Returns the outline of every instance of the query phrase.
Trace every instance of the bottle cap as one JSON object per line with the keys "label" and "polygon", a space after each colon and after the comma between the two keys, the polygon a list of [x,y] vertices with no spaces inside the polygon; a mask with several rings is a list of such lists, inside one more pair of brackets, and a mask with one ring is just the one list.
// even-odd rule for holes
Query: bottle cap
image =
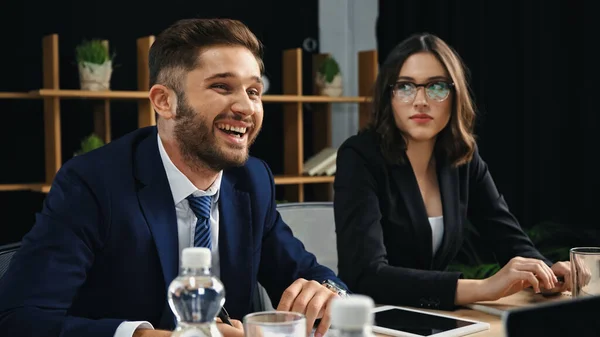
{"label": "bottle cap", "polygon": [[183,268],[210,268],[212,263],[211,258],[211,252],[208,248],[202,247],[189,247],[183,249],[181,263]]}
{"label": "bottle cap", "polygon": [[373,324],[373,316],[374,302],[370,297],[363,295],[350,295],[346,297],[334,299],[331,304],[331,326],[338,329],[362,329],[365,325],[369,326]]}

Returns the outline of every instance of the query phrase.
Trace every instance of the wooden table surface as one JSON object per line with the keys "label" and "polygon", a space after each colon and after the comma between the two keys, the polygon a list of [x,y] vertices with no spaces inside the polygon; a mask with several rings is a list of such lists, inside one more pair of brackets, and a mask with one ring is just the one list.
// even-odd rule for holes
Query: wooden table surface
{"label": "wooden table surface", "polygon": [[[536,294],[530,290],[525,290],[520,292],[493,302],[478,302],[477,304],[481,306],[479,311],[469,308],[462,308],[454,311],[428,310],[417,308],[420,310],[428,311],[456,317],[486,322],[490,324],[490,329],[488,330],[468,335],[475,337],[506,337],[502,323],[501,316],[502,311],[508,310],[512,308],[529,306],[552,301],[558,301],[571,298],[570,292],[565,292],[559,295],[549,296],[544,296],[540,294]],[[381,334],[375,334],[381,337],[386,336]]]}

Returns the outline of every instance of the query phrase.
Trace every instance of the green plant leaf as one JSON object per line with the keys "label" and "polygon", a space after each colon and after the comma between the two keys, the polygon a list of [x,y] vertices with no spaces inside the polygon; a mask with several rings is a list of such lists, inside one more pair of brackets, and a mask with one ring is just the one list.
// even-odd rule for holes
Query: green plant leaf
{"label": "green plant leaf", "polygon": [[333,57],[329,56],[323,62],[320,66],[318,72],[322,75],[324,76],[325,80],[327,83],[331,83],[335,77],[337,75],[341,72],[339,66],[337,62]]}
{"label": "green plant leaf", "polygon": [[550,248],[540,249],[540,253],[544,256],[552,261],[569,261],[570,259],[570,248],[568,247],[554,247]]}
{"label": "green plant leaf", "polygon": [[96,135],[92,133],[92,134],[86,137],[82,140],[80,144],[81,148],[78,154],[81,154],[89,152],[102,146],[105,145],[102,139]]}
{"label": "green plant leaf", "polygon": [[86,40],[76,47],[76,59],[78,63],[85,62],[96,64],[103,64],[111,59],[109,55],[108,49],[104,46],[101,40],[92,40],[88,41]]}
{"label": "green plant leaf", "polygon": [[502,268],[496,263],[490,264],[483,264],[474,266],[456,263],[457,264],[451,264],[448,268],[449,271],[457,271],[462,273],[465,279],[484,279],[489,277],[493,275]]}
{"label": "green plant leaf", "polygon": [[[598,228],[587,228],[577,227],[575,231],[572,226],[546,221],[537,224],[525,231],[535,246],[542,255],[552,261],[569,261],[570,247],[596,245],[594,244],[600,236]],[[449,270],[458,271],[462,272],[465,278],[481,279],[486,278],[496,273],[502,267],[493,261],[484,261],[480,254],[483,253],[477,251],[474,243],[481,238],[475,227],[469,221],[465,221],[465,227],[463,245],[460,252],[460,259],[457,258],[449,267]]]}
{"label": "green plant leaf", "polygon": [[501,269],[499,265],[500,264],[495,263],[493,264],[485,264],[478,266],[477,273],[477,278],[482,279],[488,278],[489,277],[493,275],[498,271]]}

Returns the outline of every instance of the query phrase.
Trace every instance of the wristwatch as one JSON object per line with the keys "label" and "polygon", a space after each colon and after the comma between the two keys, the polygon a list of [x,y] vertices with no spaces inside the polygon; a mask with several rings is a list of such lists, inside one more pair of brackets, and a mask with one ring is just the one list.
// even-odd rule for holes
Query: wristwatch
{"label": "wristwatch", "polygon": [[337,294],[341,297],[346,297],[348,292],[333,281],[328,279],[324,281],[323,280],[322,285]]}

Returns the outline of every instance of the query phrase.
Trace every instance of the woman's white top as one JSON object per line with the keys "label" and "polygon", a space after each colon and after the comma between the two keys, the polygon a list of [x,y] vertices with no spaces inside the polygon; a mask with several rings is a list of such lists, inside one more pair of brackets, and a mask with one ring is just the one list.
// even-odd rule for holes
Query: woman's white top
{"label": "woman's white top", "polygon": [[433,255],[434,257],[441,245],[444,232],[444,227],[443,216],[436,217],[429,217],[429,222],[431,226],[432,232],[432,241]]}

